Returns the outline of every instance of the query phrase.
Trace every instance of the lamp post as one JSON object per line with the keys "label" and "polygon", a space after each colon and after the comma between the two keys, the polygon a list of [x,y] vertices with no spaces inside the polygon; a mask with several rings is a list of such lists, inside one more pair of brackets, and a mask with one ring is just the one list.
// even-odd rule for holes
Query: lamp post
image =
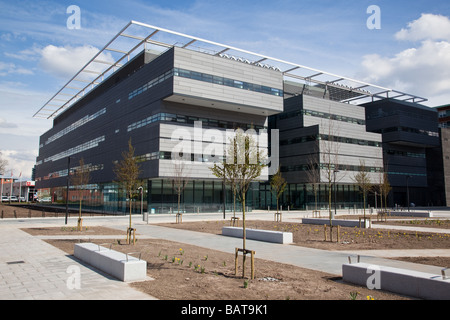
{"label": "lamp post", "polygon": [[224,175],[222,183],[223,197],[223,219],[227,218],[226,217],[225,213],[226,209],[225,207],[226,205],[226,192],[225,175],[225,169],[224,171]]}
{"label": "lamp post", "polygon": [[409,190],[409,180],[411,177],[409,174],[406,178],[407,195],[407,199],[408,213],[410,210],[410,205]]}
{"label": "lamp post", "polygon": [[141,213],[143,220],[144,221],[145,221],[143,213],[143,187],[141,186],[137,189],[140,190],[141,198]]}
{"label": "lamp post", "polygon": [[65,221],[66,226],[68,222],[68,207],[69,195],[69,191],[70,173],[70,162],[71,158],[69,155],[68,159],[67,174],[67,181],[66,198],[66,206]]}

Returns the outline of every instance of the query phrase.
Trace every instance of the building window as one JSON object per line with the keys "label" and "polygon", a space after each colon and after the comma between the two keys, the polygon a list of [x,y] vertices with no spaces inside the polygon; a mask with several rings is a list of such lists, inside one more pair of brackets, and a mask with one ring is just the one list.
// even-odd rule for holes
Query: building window
{"label": "building window", "polygon": [[198,72],[187,70],[179,68],[173,68],[173,75],[185,78],[206,82],[232,87],[245,90],[283,97],[283,90],[246,82],[238,80],[226,78]]}

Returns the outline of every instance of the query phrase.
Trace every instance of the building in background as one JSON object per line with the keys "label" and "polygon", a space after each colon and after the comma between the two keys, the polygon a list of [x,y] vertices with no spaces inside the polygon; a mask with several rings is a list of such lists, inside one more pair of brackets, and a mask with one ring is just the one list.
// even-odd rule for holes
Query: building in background
{"label": "building in background", "polygon": [[442,157],[440,151],[440,140],[438,126],[438,112],[434,109],[415,103],[390,99],[384,99],[365,104],[367,130],[373,132],[381,134],[383,143],[383,154],[385,171],[388,173],[389,181],[393,189],[389,202],[390,206],[396,206],[408,207],[408,198],[409,205],[422,206],[441,206],[445,205],[443,194],[442,165]]}
{"label": "building in background", "polygon": [[436,107],[438,114],[438,123],[440,135],[442,162],[442,176],[444,180],[445,200],[448,207],[450,204],[450,139],[450,104]]}
{"label": "building in background", "polygon": [[[7,197],[9,202],[11,196],[13,196],[14,201],[21,202],[28,202],[34,201],[35,189],[35,181],[23,180],[19,178],[13,178],[4,176],[0,176],[0,193],[2,197]],[[5,202],[3,199],[0,202]]]}
{"label": "building in background", "polygon": [[438,111],[438,116],[439,128],[450,128],[450,104],[446,105],[436,107],[437,113]]}
{"label": "building in background", "polygon": [[[329,192],[331,187],[332,198],[336,193],[336,205],[340,208],[348,208],[361,207],[361,194],[355,180],[355,176],[365,167],[373,183],[379,183],[383,170],[381,134],[366,132],[364,109],[358,106],[311,95],[300,93],[301,87],[285,86],[285,95],[290,97],[285,98],[284,112],[270,118],[270,128],[276,128],[280,130],[279,136],[280,160],[281,171],[289,184],[283,199],[284,206],[297,209],[315,208],[316,200],[319,208],[323,208],[329,206]],[[375,201],[373,197],[369,203],[375,207]],[[271,199],[269,189],[265,197]],[[316,193],[313,189],[314,183],[317,187]],[[319,88],[314,88],[317,93]]]}

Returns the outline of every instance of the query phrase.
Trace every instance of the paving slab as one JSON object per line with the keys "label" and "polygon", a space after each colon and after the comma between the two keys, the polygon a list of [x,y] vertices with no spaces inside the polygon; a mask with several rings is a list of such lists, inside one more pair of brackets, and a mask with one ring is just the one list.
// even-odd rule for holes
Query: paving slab
{"label": "paving slab", "polygon": [[85,300],[97,299],[117,300],[115,299],[150,300],[155,298],[133,288],[129,285],[100,272],[86,265],[44,241],[32,236],[18,228],[6,226],[0,226],[0,300],[20,300],[24,299],[39,300],[69,300],[80,299]]}

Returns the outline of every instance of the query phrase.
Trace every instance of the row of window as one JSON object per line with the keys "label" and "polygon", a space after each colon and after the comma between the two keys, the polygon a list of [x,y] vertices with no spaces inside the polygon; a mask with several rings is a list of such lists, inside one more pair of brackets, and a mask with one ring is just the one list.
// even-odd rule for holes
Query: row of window
{"label": "row of window", "polygon": [[[316,170],[317,166],[312,166],[308,164],[298,164],[300,165],[282,166],[281,167],[281,172],[285,172],[302,171]],[[358,172],[362,171],[363,167],[355,165],[347,165],[341,164],[336,166],[332,163],[330,170],[349,171],[353,171]],[[366,166],[364,167],[366,172],[378,173],[383,172],[383,168],[381,167],[370,167]],[[321,163],[318,167],[322,170],[328,170],[328,168],[327,164],[323,164]]]}
{"label": "row of window", "polygon": [[276,117],[280,120],[286,119],[302,115],[312,116],[322,118],[340,121],[362,125],[365,125],[366,121],[364,119],[360,119],[356,118],[321,112],[313,110],[303,109],[299,109],[301,110],[297,110],[276,115]]}
{"label": "row of window", "polygon": [[55,161],[59,160],[84,151],[93,148],[97,147],[99,143],[105,141],[105,136],[102,136],[97,138],[67,150],[52,156],[44,159],[44,162]]}
{"label": "row of window", "polygon": [[233,129],[240,128],[244,130],[247,130],[252,128],[256,130],[267,129],[266,127],[262,126],[220,120],[203,118],[193,116],[189,116],[166,113],[159,113],[144,119],[131,124],[127,127],[127,131],[129,132],[140,128],[155,122],[161,121],[191,124],[193,125],[195,121],[201,121],[203,126],[219,128],[228,129]]}
{"label": "row of window", "polygon": [[437,132],[420,129],[407,127],[400,126],[398,127],[391,127],[387,128],[379,129],[373,132],[380,133],[399,132],[405,132],[419,134],[426,135],[432,137],[439,137],[439,133]]}
{"label": "row of window", "polygon": [[368,140],[351,138],[336,136],[320,134],[320,139],[323,140],[337,142],[351,144],[355,144],[365,146],[380,147],[382,146],[382,142]]}
{"label": "row of window", "polygon": [[129,93],[128,99],[130,100],[146,91],[156,85],[163,82],[168,79],[172,77],[173,77],[173,70],[170,70],[155,78],[144,84],[144,85]]}
{"label": "row of window", "polygon": [[398,172],[388,172],[389,175],[397,175],[412,176],[425,177],[428,175],[424,173],[420,174],[422,173],[414,173]]}
{"label": "row of window", "polygon": [[178,68],[174,68],[155,78],[151,80],[142,86],[129,93],[128,99],[130,100],[146,91],[156,85],[163,82],[171,77],[176,76],[221,85],[257,92],[276,96],[283,97],[283,90],[260,85],[227,78],[194,71]]}
{"label": "row of window", "polygon": [[[69,170],[66,169],[62,170],[50,173],[47,175],[43,177],[39,177],[35,180],[37,181],[46,180],[63,177],[67,177],[67,173],[68,171]],[[90,164],[86,164],[87,168],[88,168],[89,172],[99,171],[104,169],[104,165],[102,164],[94,165]],[[80,169],[80,166],[76,167],[74,167],[70,169],[71,175],[75,173],[76,171]],[[88,190],[88,187],[84,188]]]}
{"label": "row of window", "polygon": [[205,82],[237,88],[276,96],[283,97],[283,90],[269,87],[257,84],[250,83],[218,76],[183,69],[179,68],[174,68],[174,75],[177,76]]}
{"label": "row of window", "polygon": [[382,143],[377,141],[373,141],[360,139],[351,138],[321,134],[319,135],[311,135],[293,138],[291,139],[281,140],[279,143],[280,146],[307,142],[312,141],[321,140],[352,144],[362,145],[366,146],[381,147]]}
{"label": "row of window", "polygon": [[[46,145],[54,141],[71,132],[89,122],[106,113],[106,108],[104,108],[92,115],[87,115],[81,119],[70,125],[65,128],[57,133],[48,138],[45,144]],[[41,147],[44,145],[39,145]]]}
{"label": "row of window", "polygon": [[415,153],[402,151],[394,150],[387,150],[386,153],[390,155],[401,156],[407,157],[422,158],[426,158],[426,154],[424,153]]}
{"label": "row of window", "polygon": [[392,116],[408,117],[413,118],[431,121],[436,121],[436,116],[434,113],[430,112],[419,112],[421,113],[414,112],[410,112],[403,110],[398,110],[392,109],[387,111],[387,110],[378,109],[378,110],[373,111],[369,112],[366,116],[367,120],[375,119]]}

